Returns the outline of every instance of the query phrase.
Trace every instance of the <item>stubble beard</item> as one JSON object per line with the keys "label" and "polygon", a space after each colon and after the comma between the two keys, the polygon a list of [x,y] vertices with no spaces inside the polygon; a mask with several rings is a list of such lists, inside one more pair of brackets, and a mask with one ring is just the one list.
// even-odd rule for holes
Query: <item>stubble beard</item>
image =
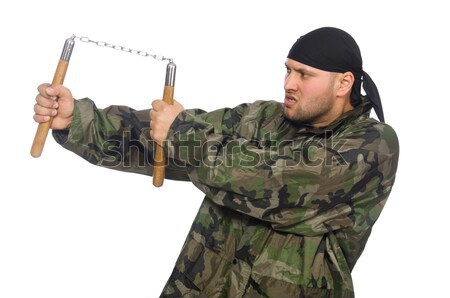
{"label": "stubble beard", "polygon": [[311,103],[302,107],[299,100],[294,108],[290,108],[284,107],[284,116],[289,120],[295,123],[308,124],[313,124],[319,122],[332,110],[333,106],[332,99],[327,95],[321,97],[314,100],[308,101]]}

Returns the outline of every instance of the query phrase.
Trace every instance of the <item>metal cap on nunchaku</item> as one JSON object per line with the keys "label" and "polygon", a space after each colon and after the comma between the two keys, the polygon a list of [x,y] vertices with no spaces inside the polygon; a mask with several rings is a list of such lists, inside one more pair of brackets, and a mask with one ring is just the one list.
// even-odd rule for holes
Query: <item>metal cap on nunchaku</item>
{"label": "metal cap on nunchaku", "polygon": [[[75,36],[71,36],[73,37],[66,39],[59,62],[58,64],[53,78],[52,85],[59,84],[63,84],[64,80],[67,70],[69,61],[75,44],[74,40]],[[34,158],[40,157],[42,153],[48,133],[52,123],[53,117],[49,117],[51,118],[46,122],[39,124],[37,129],[30,153]]]}
{"label": "metal cap on nunchaku", "polygon": [[[164,148],[159,145],[155,143],[156,145],[156,149],[154,158],[153,181],[153,185],[157,187],[162,186],[164,181],[165,175],[165,168],[167,161],[165,154]],[[174,90],[176,70],[176,65],[171,59],[167,66],[166,70],[165,87],[164,85],[163,101],[171,105],[173,104]]]}

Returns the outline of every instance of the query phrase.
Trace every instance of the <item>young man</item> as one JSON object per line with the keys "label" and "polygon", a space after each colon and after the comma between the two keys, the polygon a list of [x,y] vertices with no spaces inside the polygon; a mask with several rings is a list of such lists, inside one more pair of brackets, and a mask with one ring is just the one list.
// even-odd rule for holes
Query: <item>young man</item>
{"label": "young man", "polygon": [[[162,297],[354,297],[351,272],[388,197],[394,183],[399,153],[398,141],[394,130],[385,123],[380,99],[375,84],[363,70],[360,51],[353,37],[339,29],[327,27],[312,31],[298,39],[291,49],[286,60],[285,95],[284,104],[273,101],[259,101],[207,113],[200,110],[185,110],[177,101],[172,107],[159,100],[154,101],[151,110],[139,111],[116,105],[100,111],[90,99],[74,100],[69,90],[62,86],[41,85],[36,100],[34,120],[38,122],[47,121],[49,116],[55,116],[52,125],[54,138],[65,147],[94,164],[120,170],[152,175],[154,141],[166,147],[169,159],[165,178],[191,181],[206,195],[180,254],[172,274],[163,290]],[[381,122],[368,117],[373,107]],[[367,95],[361,96],[361,82]]]}

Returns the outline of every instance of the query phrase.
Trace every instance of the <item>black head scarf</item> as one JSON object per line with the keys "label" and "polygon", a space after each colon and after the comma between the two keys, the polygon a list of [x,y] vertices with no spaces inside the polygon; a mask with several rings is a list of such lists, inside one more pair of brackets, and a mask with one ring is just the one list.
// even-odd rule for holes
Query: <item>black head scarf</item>
{"label": "black head scarf", "polygon": [[384,122],[384,116],[381,101],[377,87],[370,77],[362,68],[362,59],[359,47],[351,35],[340,29],[329,27],[323,27],[310,32],[300,37],[292,47],[288,55],[289,58],[301,63],[326,71],[343,73],[349,71],[353,73],[355,80],[352,90],[351,97],[351,103],[354,107],[361,102],[361,82],[368,98],[371,102],[374,109],[380,121]]}

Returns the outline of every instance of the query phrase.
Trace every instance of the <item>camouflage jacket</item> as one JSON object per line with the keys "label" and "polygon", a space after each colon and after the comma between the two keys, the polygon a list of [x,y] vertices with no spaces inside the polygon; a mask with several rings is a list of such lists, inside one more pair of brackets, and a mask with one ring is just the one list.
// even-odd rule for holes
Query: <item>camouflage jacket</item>
{"label": "camouflage jacket", "polygon": [[[190,180],[206,195],[185,242],[172,274],[163,290],[162,297],[354,297],[351,271],[364,248],[373,226],[384,206],[394,182],[399,153],[399,144],[394,130],[388,125],[369,118],[370,106],[367,101],[323,129],[294,124],[283,118],[283,104],[271,101],[259,101],[214,111],[188,110],[180,113],[171,127],[166,147],[169,158],[166,174],[167,179]],[[124,171],[152,175],[153,143],[149,138],[149,110],[137,111],[124,106],[114,106],[98,110],[90,99],[76,101],[75,113],[70,131],[54,131],[54,138],[65,147],[94,164]]]}

